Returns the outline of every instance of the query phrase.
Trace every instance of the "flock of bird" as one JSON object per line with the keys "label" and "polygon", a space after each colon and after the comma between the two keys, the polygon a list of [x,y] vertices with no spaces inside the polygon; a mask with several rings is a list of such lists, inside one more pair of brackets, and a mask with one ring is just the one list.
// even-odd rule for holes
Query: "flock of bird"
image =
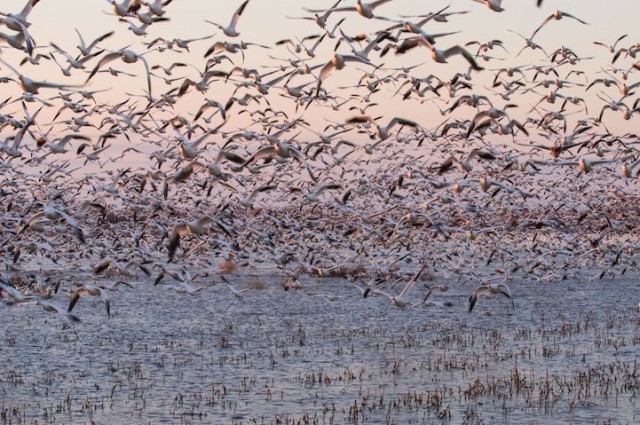
{"label": "flock of bird", "polygon": [[[457,18],[474,10],[456,10],[451,5],[415,16],[384,16],[395,1],[336,0],[326,8],[308,9],[286,19],[309,21],[310,34],[265,44],[242,40],[243,17],[253,0],[243,0],[231,18],[214,16],[211,34],[193,38],[151,38],[147,34],[171,20],[172,0],[110,0],[115,28],[93,39],[76,31],[79,41],[76,51],[56,42],[41,44],[29,19],[40,0],[29,0],[18,13],[1,13],[0,82],[13,94],[0,103],[0,212],[4,273],[0,275],[0,294],[11,305],[34,305],[77,321],[73,308],[81,297],[98,296],[112,315],[107,292],[117,291],[142,276],[188,296],[202,293],[213,276],[221,273],[232,294],[239,298],[250,288],[238,289],[232,284],[232,272],[285,273],[284,289],[299,288],[302,274],[347,277],[365,298],[376,294],[388,297],[396,307],[424,306],[434,292],[447,292],[447,284],[430,285],[429,278],[481,283],[468,299],[470,313],[478,298],[501,294],[512,301],[509,279],[537,281],[600,279],[637,271],[639,194],[640,137],[632,132],[609,131],[606,120],[633,124],[640,110],[639,43],[631,44],[624,33],[611,44],[595,39],[591,47],[598,57],[582,57],[567,46],[540,46],[534,39],[553,26],[568,25],[578,32],[590,24],[564,10],[551,13],[515,48],[498,39],[452,44],[446,39],[467,36],[454,29]],[[377,115],[391,99],[428,112],[430,121]],[[67,308],[53,303],[61,280],[49,277],[53,269],[66,273],[71,299]],[[112,94],[118,78],[135,79],[143,91],[118,99]],[[140,43],[114,49],[105,47],[116,32],[129,30]],[[454,4],[472,9],[478,1],[496,13],[505,12],[501,0],[478,0]],[[268,51],[276,65],[247,66],[256,51]],[[375,22],[379,29],[370,33],[351,34],[346,24],[357,29],[359,19]],[[501,67],[499,62],[527,55],[534,64]],[[420,280],[426,281],[422,302],[413,302],[410,293]],[[601,56],[607,55],[596,76],[583,71]],[[39,72],[46,62],[62,71],[57,76]],[[187,59],[168,63],[162,57],[169,54]],[[82,270],[88,275],[73,278],[71,270]],[[343,118],[318,122],[323,115]],[[452,73],[452,64],[465,64]],[[417,263],[419,272],[407,276]],[[385,65],[400,60],[404,66]]]}

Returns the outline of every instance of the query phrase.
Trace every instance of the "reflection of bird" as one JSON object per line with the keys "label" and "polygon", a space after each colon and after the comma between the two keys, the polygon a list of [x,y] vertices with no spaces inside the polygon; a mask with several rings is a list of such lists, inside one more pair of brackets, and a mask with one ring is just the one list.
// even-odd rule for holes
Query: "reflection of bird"
{"label": "reflection of bird", "polygon": [[170,286],[170,289],[178,293],[184,293],[190,295],[195,295],[207,287],[205,286],[201,286],[197,287],[186,282],[179,281],[177,284]]}
{"label": "reflection of bird", "polygon": [[332,7],[328,9],[321,15],[319,15],[316,12],[312,18],[307,16],[303,17],[289,17],[289,19],[300,19],[311,20],[315,22],[320,28],[325,29],[327,21],[329,17],[334,10],[342,0],[337,0]]}
{"label": "reflection of bird", "polygon": [[415,305],[420,305],[425,304],[433,292],[438,291],[443,292],[447,292],[449,288],[445,285],[438,285],[436,286],[428,287],[428,290],[424,298],[420,303],[419,303]]}
{"label": "reflection of bird", "polygon": [[172,2],[174,0],[155,0],[151,3],[152,2],[146,2],[145,4],[149,9],[150,12],[157,16],[161,16],[165,14],[166,12],[163,8]]}
{"label": "reflection of bird", "polygon": [[501,294],[512,300],[512,308],[514,308],[514,303],[508,286],[503,282],[498,283],[490,283],[479,286],[469,298],[469,312],[472,311],[477,301],[478,297],[489,297],[494,295]]}
{"label": "reflection of bird", "polygon": [[250,0],[245,0],[241,5],[236,11],[233,16],[230,23],[226,28],[221,25],[208,20],[205,21],[217,27],[222,30],[225,35],[229,37],[236,37],[240,35],[236,30],[236,26],[243,12],[249,1]]}
{"label": "reflection of bird", "polygon": [[227,278],[221,275],[221,279],[227,284],[227,286],[231,291],[233,295],[242,300],[243,298],[242,294],[249,291],[253,289],[254,288],[246,288],[239,290],[235,288]]}

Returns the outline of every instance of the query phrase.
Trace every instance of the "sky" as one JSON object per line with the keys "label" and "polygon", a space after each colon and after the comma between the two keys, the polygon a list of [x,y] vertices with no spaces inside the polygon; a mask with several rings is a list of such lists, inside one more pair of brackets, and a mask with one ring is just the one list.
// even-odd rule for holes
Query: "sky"
{"label": "sky", "polygon": [[[191,65],[174,69],[173,76],[195,78],[205,65],[204,52],[216,41],[243,41],[265,45],[270,49],[250,45],[243,61],[239,54],[229,55],[237,65],[269,72],[297,57],[283,46],[275,46],[275,41],[322,33],[313,21],[293,18],[313,15],[303,8],[328,8],[334,0],[310,1],[288,0],[250,0],[237,26],[240,36],[231,40],[205,19],[227,25],[241,1],[213,1],[175,0],[165,7],[168,21],[151,24],[147,36],[137,36],[127,29],[128,24],[112,14],[112,7],[107,0],[40,0],[29,16],[30,32],[38,47],[35,52],[51,53],[51,42],[75,56],[78,42],[77,29],[87,41],[113,30],[115,34],[100,44],[105,54],[126,47],[140,54],[149,49],[144,45],[159,37],[188,39],[211,36],[209,40],[193,41],[189,52],[152,51],[144,55],[150,65],[167,66],[176,61]],[[436,11],[449,5],[447,12],[467,11],[450,17],[448,23],[429,22],[423,29],[430,33],[457,32],[438,39],[437,46],[444,48],[473,41],[501,40],[508,52],[496,48],[488,53],[496,59],[478,62],[486,69],[474,75],[474,92],[489,95],[496,70],[516,66],[527,67],[549,61],[541,51],[527,50],[515,57],[525,43],[513,30],[528,36],[555,10],[559,9],[589,23],[584,25],[571,18],[549,22],[534,38],[549,53],[562,46],[568,47],[583,59],[577,67],[560,70],[579,69],[588,76],[572,76],[571,81],[586,83],[605,76],[600,68],[610,66],[611,54],[603,47],[594,45],[593,40],[610,44],[623,34],[629,34],[618,46],[627,47],[640,40],[635,3],[631,0],[616,0],[608,2],[589,0],[572,1],[546,0],[541,8],[536,8],[534,0],[503,0],[504,12],[497,13],[474,1],[439,1],[393,0],[376,9],[375,15],[391,19]],[[394,84],[387,84],[369,99],[377,104],[366,112],[376,116],[400,116],[419,121],[425,128],[436,126],[445,119],[439,112],[452,104],[449,98],[403,101]],[[448,64],[436,64],[429,58],[427,48],[418,47],[401,56],[390,53],[381,59],[373,52],[373,64],[385,64],[375,73],[379,78],[394,74],[393,68],[425,64],[412,70],[413,75],[425,77],[432,74],[443,80],[449,79],[457,72],[466,72],[467,64],[461,56],[451,57]],[[137,75],[114,78],[108,74],[97,74],[84,89],[106,91],[95,95],[97,101],[112,104],[137,96],[144,96],[145,74],[141,63],[125,64],[118,60],[107,65]],[[89,62],[85,73],[74,70],[71,78],[65,77],[52,61],[42,60],[39,65],[17,66],[25,54],[3,46],[2,58],[30,78],[49,81],[82,84],[96,62]],[[352,113],[312,104],[307,111],[297,110],[292,102],[283,100],[280,89],[270,91],[269,99],[273,107],[303,116],[320,129],[329,122],[343,122]],[[373,71],[371,66],[349,62],[345,71],[335,72],[322,84],[329,93],[344,96],[348,93],[367,94],[362,88],[339,89],[357,85],[364,71]],[[330,16],[328,26],[333,27],[342,17],[346,18],[341,27],[346,34],[373,33],[394,24],[382,19],[366,19],[352,12],[336,12]],[[605,103],[596,96],[617,98],[617,89],[599,86],[586,93],[590,116],[597,115]],[[194,115],[205,98],[198,93],[190,92],[175,105],[174,112]],[[517,99],[520,108],[514,114],[524,121],[539,97],[549,91],[542,87]],[[325,64],[332,55],[336,40],[325,39],[312,59],[298,54],[311,66]],[[224,103],[233,92],[235,85],[216,81],[205,96]],[[15,13],[23,8],[25,1],[4,0],[1,7],[3,13]],[[180,84],[167,85],[160,79],[153,78],[154,97]],[[250,124],[249,118],[236,115],[226,128],[230,131]],[[315,86],[315,76],[304,75],[293,78],[291,85],[309,83],[309,87]],[[611,126],[624,131],[629,124],[616,115],[608,119]],[[563,89],[567,95],[585,96],[584,86]],[[15,98],[20,96],[19,86],[11,85],[4,91]],[[616,65],[627,67],[635,60],[623,57]],[[43,90],[41,98],[56,97],[55,90]],[[12,71],[0,65],[0,76],[12,76]],[[15,108],[5,107],[0,113],[19,110],[14,103]],[[65,56],[55,53],[59,62],[65,64]],[[356,1],[344,0],[340,6],[353,5]],[[348,47],[343,44],[338,51],[349,54]],[[219,69],[230,70],[231,64],[220,64]],[[69,119],[66,110],[59,119]],[[358,105],[358,100],[351,100],[349,105]],[[639,80],[631,73],[630,82]],[[575,112],[576,119],[585,113]]]}

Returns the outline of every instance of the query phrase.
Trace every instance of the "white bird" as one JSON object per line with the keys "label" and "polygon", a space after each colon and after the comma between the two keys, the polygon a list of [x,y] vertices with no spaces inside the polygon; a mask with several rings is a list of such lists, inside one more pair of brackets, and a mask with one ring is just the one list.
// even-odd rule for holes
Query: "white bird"
{"label": "white bird", "polygon": [[200,292],[207,287],[205,285],[196,287],[187,282],[180,281],[176,284],[170,286],[170,289],[178,293],[184,293],[190,295],[194,295]]}
{"label": "white bird", "polygon": [[557,10],[550,15],[549,15],[533,33],[530,38],[531,39],[548,23],[554,20],[560,20],[565,17],[571,18],[585,25],[588,23],[568,13],[560,11],[561,10]]}
{"label": "white bird", "polygon": [[514,302],[510,291],[508,286],[503,282],[498,283],[489,283],[483,284],[477,288],[469,298],[469,307],[468,311],[471,313],[477,301],[478,297],[490,297],[494,295],[502,294],[511,300],[512,304],[512,308],[514,308]]}
{"label": "white bird", "polygon": [[503,9],[501,5],[502,1],[503,0],[473,0],[475,1],[482,4],[486,5],[490,10],[497,12],[502,12],[506,9]]}
{"label": "white bird", "polygon": [[117,59],[122,59],[123,62],[129,64],[135,63],[139,60],[143,63],[147,76],[147,88],[149,99],[152,95],[151,86],[151,78],[150,69],[146,60],[143,56],[143,54],[139,54],[129,49],[121,49],[121,50],[109,53],[103,56],[99,62],[94,68],[86,79],[85,84],[105,65],[110,62]]}
{"label": "white bird", "polygon": [[52,141],[47,141],[44,145],[50,148],[52,153],[57,154],[62,154],[68,152],[67,145],[72,139],[88,141],[91,140],[89,137],[83,135],[77,134],[67,134],[61,139],[55,140],[58,142]]}
{"label": "white bird", "polygon": [[229,37],[236,37],[241,34],[236,30],[236,26],[243,12],[249,1],[250,0],[245,0],[241,5],[236,11],[233,16],[230,23],[226,28],[221,25],[208,20],[204,20],[222,30],[225,35]]}
{"label": "white bird", "polygon": [[80,40],[80,44],[77,47],[83,56],[90,56],[91,52],[96,46],[97,44],[113,35],[115,31],[111,31],[100,36],[94,40],[87,46],[80,32],[76,28],[76,32]]}
{"label": "white bird", "polygon": [[320,13],[350,11],[355,11],[360,15],[368,19],[374,18],[373,10],[384,4],[392,0],[378,0],[373,2],[367,3],[362,3],[362,0],[357,0],[356,6],[344,7],[334,7],[328,10],[324,10],[304,9],[313,13]]}
{"label": "white bird", "polygon": [[401,54],[419,45],[426,47],[431,51],[431,56],[434,61],[438,63],[447,63],[447,59],[455,55],[462,55],[468,62],[474,70],[483,70],[484,68],[478,65],[475,60],[473,55],[465,49],[459,45],[454,46],[445,50],[438,49],[431,43],[422,36],[408,38],[399,46],[395,49],[397,54]]}
{"label": "white bird", "polygon": [[[128,29],[133,32],[137,36],[144,36],[148,35],[146,29],[154,23],[160,22],[169,20],[168,18],[158,17],[150,17],[148,21],[144,22],[140,25],[137,25],[133,22],[125,18],[120,18],[119,21],[128,23],[129,25]],[[140,17],[143,15],[137,15]]]}
{"label": "white bird", "polygon": [[414,305],[414,307],[419,305],[426,304],[427,301],[432,294],[434,292],[438,291],[442,292],[446,292],[449,290],[448,286],[444,285],[439,285],[435,286],[431,286],[431,287],[427,286],[428,290],[424,298],[421,302]]}
{"label": "white bird", "polygon": [[144,4],[148,7],[148,8],[150,12],[157,16],[163,16],[166,12],[163,8],[172,2],[174,0],[155,0],[151,3],[148,2]]}
{"label": "white bird", "polygon": [[77,322],[81,322],[80,318],[76,315],[72,314],[69,310],[55,304],[41,300],[36,300],[36,304],[46,311],[63,315],[64,317],[72,321]]}
{"label": "white bird", "polygon": [[399,117],[395,117],[390,120],[389,124],[383,127],[377,124],[374,118],[368,115],[358,115],[348,119],[346,122],[348,124],[363,123],[370,122],[376,126],[376,133],[377,137],[381,140],[385,140],[390,136],[390,132],[393,127],[398,124],[402,126],[410,126],[417,130],[420,128],[420,125],[413,121]]}
{"label": "white bird", "polygon": [[334,4],[321,15],[319,15],[316,12],[312,18],[307,16],[303,17],[287,17],[290,19],[300,19],[311,20],[315,22],[320,28],[325,29],[328,19],[331,14],[338,5],[342,0],[337,0]]}
{"label": "white bird", "polygon": [[390,295],[389,293],[373,288],[372,292],[381,294],[387,296],[391,301],[394,306],[401,308],[411,306],[410,301],[407,297],[407,295],[412,288],[422,272],[427,265],[422,265],[418,271],[407,283],[399,295]]}
{"label": "white bird", "polygon": [[15,75],[19,76],[19,82],[21,86],[24,91],[33,94],[38,94],[40,89],[45,88],[49,88],[62,89],[66,90],[70,88],[77,88],[82,86],[54,83],[43,81],[37,81],[25,76],[21,74],[14,68],[2,59],[0,57],[0,61],[13,71]]}
{"label": "white bird", "polygon": [[24,28],[30,26],[30,24],[27,20],[28,16],[31,12],[33,8],[40,0],[28,0],[24,7],[19,13],[15,14],[10,13],[8,14],[1,13],[5,17],[0,19],[0,23],[4,24],[8,28],[12,30],[20,32]]}
{"label": "white bird", "polygon": [[115,0],[108,0],[113,6],[113,10],[116,15],[122,17],[129,16],[138,12],[142,5],[142,0],[123,0],[120,4]]}
{"label": "white bird", "polygon": [[335,53],[329,60],[322,68],[319,75],[318,80],[316,91],[316,96],[319,96],[321,86],[324,81],[335,70],[342,70],[346,66],[347,62],[358,62],[367,64],[371,63],[367,60],[358,56],[350,55],[346,55]]}
{"label": "white bird", "polygon": [[272,190],[278,187],[275,185],[263,185],[253,190],[247,197],[240,200],[239,203],[245,207],[249,208],[253,206],[254,198],[260,193]]}
{"label": "white bird", "polygon": [[33,226],[41,223],[43,218],[45,218],[51,222],[55,222],[63,219],[71,228],[75,236],[81,243],[85,243],[83,232],[74,219],[65,212],[50,205],[48,205],[40,212],[33,215],[18,233],[16,237],[23,233],[26,230]]}
{"label": "white bird", "polygon": [[80,298],[82,296],[86,295],[95,296],[99,298],[104,301],[107,313],[109,318],[111,317],[110,301],[106,296],[102,287],[91,285],[83,285],[83,286],[74,291],[73,295],[67,310],[70,313]]}
{"label": "white bird", "polygon": [[307,200],[310,202],[318,202],[320,197],[322,193],[328,190],[332,190],[341,189],[343,186],[338,183],[334,182],[330,182],[317,187],[315,191],[309,193],[305,195]]}

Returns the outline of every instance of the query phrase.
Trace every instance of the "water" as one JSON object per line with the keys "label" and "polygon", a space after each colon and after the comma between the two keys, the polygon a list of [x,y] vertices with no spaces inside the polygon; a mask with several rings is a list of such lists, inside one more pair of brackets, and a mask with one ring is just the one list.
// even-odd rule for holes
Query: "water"
{"label": "water", "polygon": [[[256,285],[239,300],[223,283],[212,284],[195,296],[179,294],[146,281],[134,282],[134,288],[111,293],[112,317],[108,320],[102,300],[83,297],[74,310],[83,320],[75,324],[30,305],[0,308],[0,320],[7,325],[2,336],[0,390],[3,423],[219,423],[223,424],[332,423],[384,424],[479,423],[521,424],[542,423],[637,423],[640,412],[635,398],[640,385],[640,372],[637,368],[640,319],[633,279],[618,278],[614,281],[561,282],[550,285],[518,281],[510,282],[516,309],[505,297],[479,300],[473,313],[467,313],[467,298],[473,286],[451,282],[449,292],[433,294],[434,300],[452,302],[452,307],[418,307],[407,309],[394,308],[386,297],[372,296],[365,299],[344,279],[303,278],[301,290],[284,291],[276,275],[230,277],[239,287]],[[422,281],[413,289],[417,301],[424,288]]]}

